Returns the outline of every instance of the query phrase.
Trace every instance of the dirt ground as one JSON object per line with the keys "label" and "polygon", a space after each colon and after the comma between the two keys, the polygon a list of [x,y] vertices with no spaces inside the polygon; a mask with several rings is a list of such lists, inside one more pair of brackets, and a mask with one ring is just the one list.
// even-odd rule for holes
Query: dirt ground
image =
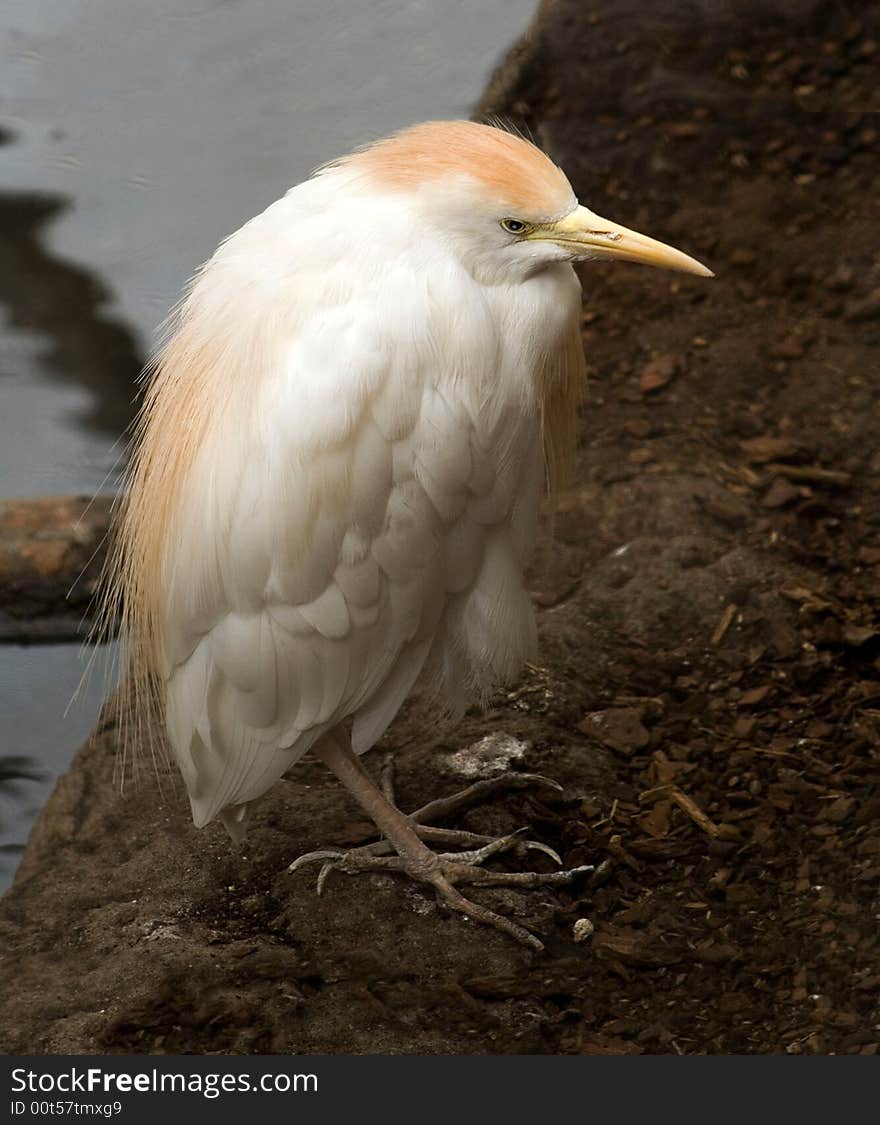
{"label": "dirt ground", "polygon": [[880,688],[880,448],[877,104],[880,6],[813,3],[558,2],[547,5],[530,37],[496,78],[483,106],[521,120],[568,171],[583,203],[683,248],[717,271],[711,283],[623,265],[584,267],[584,337],[591,377],[576,488],[566,494],[532,582],[541,622],[542,664],[488,711],[443,731],[412,707],[381,744],[398,752],[401,803],[408,808],[461,785],[452,753],[489,734],[510,734],[528,744],[513,768],[555,776],[566,792],[521,791],[461,815],[459,825],[490,832],[527,825],[571,864],[595,863],[596,873],[567,890],[481,896],[542,935],[543,955],[441,911],[425,893],[386,877],[332,879],[319,899],[310,873],[284,874],[289,859],[320,844],[363,839],[361,817],[329,776],[312,763],[296,769],[264,803],[241,854],[216,826],[197,834],[173,780],[159,794],[148,767],[120,799],[113,786],[115,731],[105,728],[61,782],[34,833],[19,880],[2,902],[3,1050],[41,1052],[877,1053],[880,1034],[878,937]]}

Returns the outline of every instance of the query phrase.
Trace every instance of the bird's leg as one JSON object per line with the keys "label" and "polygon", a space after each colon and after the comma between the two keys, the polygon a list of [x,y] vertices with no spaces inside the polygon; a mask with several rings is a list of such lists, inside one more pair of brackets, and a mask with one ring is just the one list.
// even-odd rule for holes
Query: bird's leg
{"label": "bird's leg", "polygon": [[[306,861],[326,860],[319,879],[319,890],[329,870],[335,868],[347,873],[390,871],[404,872],[419,881],[432,885],[440,898],[451,908],[485,924],[492,925],[533,949],[542,950],[543,944],[524,928],[464,897],[456,888],[456,883],[470,883],[488,886],[512,886],[529,887],[566,884],[593,868],[583,867],[546,874],[531,872],[498,872],[484,870],[477,864],[519,842],[518,834],[486,843],[464,853],[435,853],[426,846],[413,822],[392,804],[374,783],[358,758],[339,736],[329,733],[314,746],[313,752],[322,760],[369,815],[398,855],[386,856],[374,854],[367,848],[346,851],[331,849],[310,853],[291,864],[290,870],[295,870]],[[445,836],[444,829],[423,829],[440,842]]]}
{"label": "bird's leg", "polygon": [[394,759],[392,753],[386,753],[383,758],[380,773],[380,787],[383,794],[389,803],[396,807],[395,780],[395,776]]}

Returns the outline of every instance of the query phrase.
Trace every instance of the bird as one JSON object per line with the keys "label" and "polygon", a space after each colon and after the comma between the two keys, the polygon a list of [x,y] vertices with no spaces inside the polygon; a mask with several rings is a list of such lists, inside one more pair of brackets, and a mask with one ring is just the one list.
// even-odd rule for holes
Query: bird
{"label": "bird", "polygon": [[[684,253],[598,216],[580,204],[565,173],[539,147],[512,129],[469,121],[431,121],[405,128],[323,166],[223,242],[189,284],[147,375],[107,569],[105,617],[116,616],[133,690],[124,720],[136,734],[152,709],[183,777],[197,828],[217,819],[240,840],[254,805],[308,751],[323,762],[373,820],[381,839],[357,849],[320,849],[290,864],[322,861],[320,884],[329,872],[397,871],[431,887],[448,907],[538,950],[543,944],[531,931],[464,895],[461,886],[534,886],[569,882],[587,867],[546,873],[490,870],[484,862],[501,851],[551,850],[516,833],[497,839],[433,826],[427,822],[458,806],[451,796],[406,816],[361,764],[413,692],[452,716],[513,681],[536,652],[536,623],[524,576],[534,550],[542,493],[560,488],[572,466],[586,369],[580,330],[582,294],[574,263],[595,260],[633,261],[709,277],[712,272]],[[499,784],[548,783],[548,779],[511,772]],[[465,802],[495,785],[482,781],[461,796]]]}

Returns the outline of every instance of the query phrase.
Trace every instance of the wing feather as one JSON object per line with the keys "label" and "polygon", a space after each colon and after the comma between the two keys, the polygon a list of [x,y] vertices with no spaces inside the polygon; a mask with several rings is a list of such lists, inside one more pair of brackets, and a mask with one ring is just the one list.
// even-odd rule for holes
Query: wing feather
{"label": "wing feather", "polygon": [[[481,661],[496,678],[511,674],[534,645],[534,624],[522,587],[520,558],[534,512],[520,497],[536,490],[542,469],[534,457],[540,422],[539,408],[517,398],[483,409],[460,396],[465,357],[450,357],[449,370],[439,370],[437,350],[412,347],[413,325],[427,316],[424,293],[413,283],[399,288],[400,347],[393,348],[379,308],[360,298],[298,320],[292,341],[279,348],[243,412],[225,411],[225,423],[209,433],[184,486],[174,543],[180,564],[168,568],[165,647],[169,670],[166,691],[169,734],[188,786],[197,824],[260,795],[327,730],[349,719],[356,751],[365,752],[383,733],[425,668],[440,669],[437,680],[476,683]],[[494,386],[499,345],[487,321],[468,340],[487,339],[474,385]],[[516,504],[524,530],[516,534],[510,526]]]}

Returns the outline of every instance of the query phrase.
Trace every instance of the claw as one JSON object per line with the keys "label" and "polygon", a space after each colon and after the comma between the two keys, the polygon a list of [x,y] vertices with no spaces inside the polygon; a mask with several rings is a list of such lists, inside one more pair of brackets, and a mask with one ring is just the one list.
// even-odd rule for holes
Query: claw
{"label": "claw", "polygon": [[331,871],[337,867],[337,864],[333,862],[326,862],[321,868],[318,875],[316,886],[316,893],[319,898],[322,894],[325,882]]}
{"label": "claw", "polygon": [[321,860],[331,859],[338,860],[344,858],[346,852],[341,849],[323,849],[303,854],[293,861],[287,868],[288,873],[292,873],[309,863]]}
{"label": "claw", "polygon": [[559,792],[564,792],[564,787],[556,781],[543,775],[527,773],[511,775],[525,779],[532,783],[544,784],[554,789]]}
{"label": "claw", "polygon": [[542,852],[550,857],[558,866],[562,866],[562,860],[559,854],[549,846],[539,842],[527,840],[521,842],[521,846],[527,851],[534,850]]}

